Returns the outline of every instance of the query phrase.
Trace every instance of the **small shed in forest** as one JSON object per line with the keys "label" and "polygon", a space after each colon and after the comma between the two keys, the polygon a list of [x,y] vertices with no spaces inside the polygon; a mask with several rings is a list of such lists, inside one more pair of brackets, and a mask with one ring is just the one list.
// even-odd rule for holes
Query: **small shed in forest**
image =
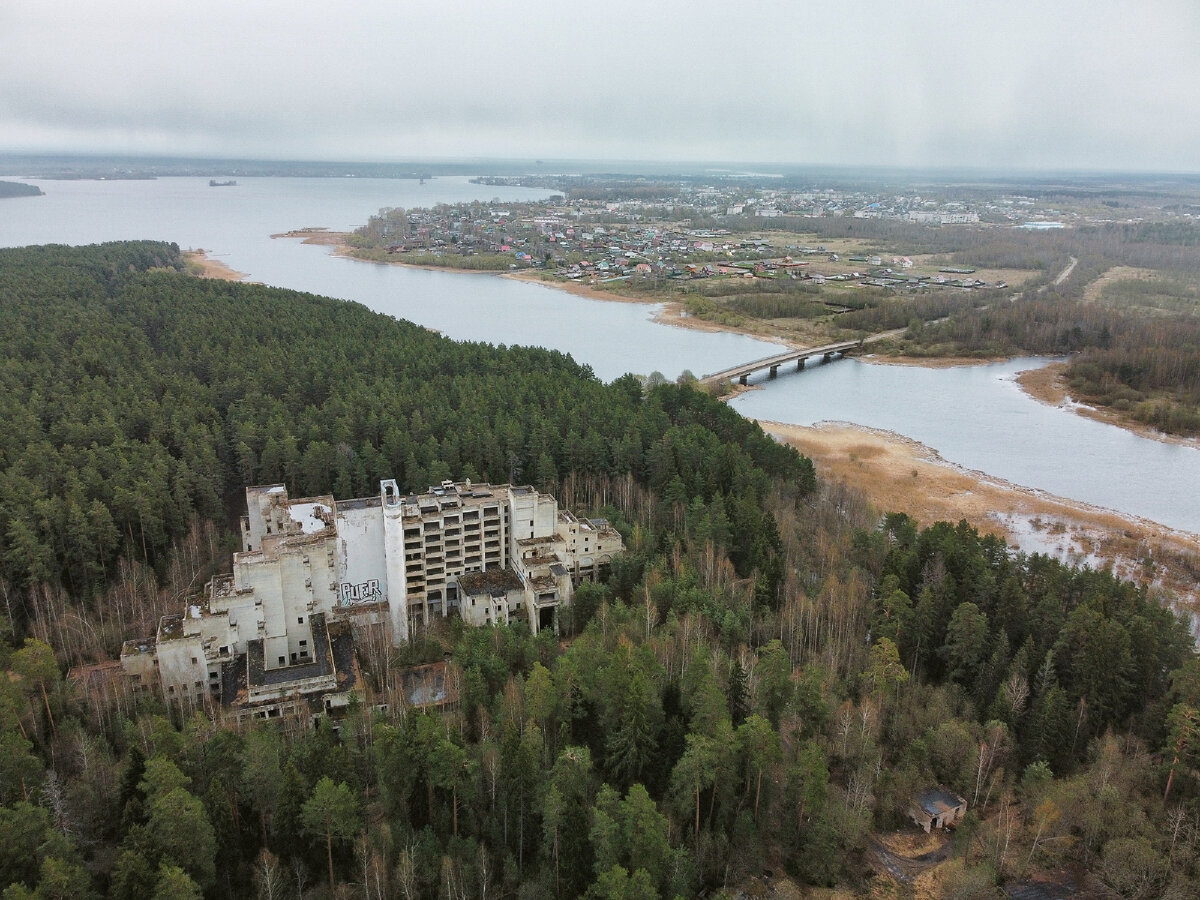
{"label": "small shed in forest", "polygon": [[916,796],[910,806],[910,815],[913,821],[927,833],[935,829],[941,829],[954,826],[961,822],[966,813],[967,805],[963,798],[943,788],[934,788]]}

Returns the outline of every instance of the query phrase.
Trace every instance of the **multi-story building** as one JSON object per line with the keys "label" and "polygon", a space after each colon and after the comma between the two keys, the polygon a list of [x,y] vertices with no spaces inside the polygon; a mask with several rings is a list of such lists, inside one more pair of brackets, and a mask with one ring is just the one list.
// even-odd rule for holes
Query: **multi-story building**
{"label": "multi-story building", "polygon": [[621,537],[605,520],[583,519],[558,509],[555,499],[530,487],[446,482],[421,494],[402,494],[394,480],[386,480],[378,496],[337,502],[331,495],[291,501],[283,484],[247,488],[247,514],[242,520],[242,552],[234,554],[232,573],[215,578],[181,614],[164,617],[154,640],[127,642],[121,658],[128,677],[146,684],[155,670],[166,698],[238,706],[248,713],[273,714],[308,697],[322,699],[327,710],[344,703],[357,679],[352,641],[355,631],[382,630],[396,646],[438,618],[456,614],[473,626],[525,621],[533,632],[558,627],[558,610],[570,602],[575,584],[596,578],[623,547]]}

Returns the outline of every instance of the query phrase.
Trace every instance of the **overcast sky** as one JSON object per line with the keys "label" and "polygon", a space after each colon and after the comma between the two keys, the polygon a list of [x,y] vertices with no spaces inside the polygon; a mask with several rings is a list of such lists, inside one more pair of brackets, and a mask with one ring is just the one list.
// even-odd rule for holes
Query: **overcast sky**
{"label": "overcast sky", "polygon": [[0,0],[0,150],[383,161],[451,157],[554,158],[1016,168],[1200,171],[1200,3],[1195,0],[696,0],[427,0],[325,0],[57,0]]}

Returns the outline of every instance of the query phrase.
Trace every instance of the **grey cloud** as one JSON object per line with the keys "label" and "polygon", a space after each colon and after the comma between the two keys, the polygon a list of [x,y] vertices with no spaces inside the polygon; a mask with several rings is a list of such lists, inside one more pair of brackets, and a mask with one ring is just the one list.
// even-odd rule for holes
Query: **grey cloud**
{"label": "grey cloud", "polygon": [[262,2],[62,2],[52,18],[40,4],[19,0],[0,11],[0,149],[132,152],[152,142],[155,152],[385,159],[421,155],[735,159],[802,163],[1200,169],[1191,149],[1199,143],[1200,8],[1186,0],[1149,0],[1134,8],[1118,0],[982,3],[864,0],[854,5],[751,0],[733,6],[711,0],[585,4],[558,2],[423,4],[374,0],[341,5]]}

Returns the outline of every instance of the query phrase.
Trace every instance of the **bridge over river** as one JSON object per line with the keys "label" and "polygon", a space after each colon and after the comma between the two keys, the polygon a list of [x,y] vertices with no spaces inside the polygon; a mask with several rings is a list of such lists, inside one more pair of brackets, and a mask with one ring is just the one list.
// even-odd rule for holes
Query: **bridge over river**
{"label": "bridge over river", "polygon": [[864,344],[864,339],[855,339],[808,348],[790,350],[786,352],[740,365],[715,373],[703,376],[699,381],[704,384],[719,384],[723,382],[736,380],[743,385],[747,384],[750,375],[758,371],[767,370],[769,379],[776,378],[780,367],[791,362],[796,362],[796,371],[803,370],[808,359],[821,356],[822,362],[827,362],[850,350],[859,348]]}

